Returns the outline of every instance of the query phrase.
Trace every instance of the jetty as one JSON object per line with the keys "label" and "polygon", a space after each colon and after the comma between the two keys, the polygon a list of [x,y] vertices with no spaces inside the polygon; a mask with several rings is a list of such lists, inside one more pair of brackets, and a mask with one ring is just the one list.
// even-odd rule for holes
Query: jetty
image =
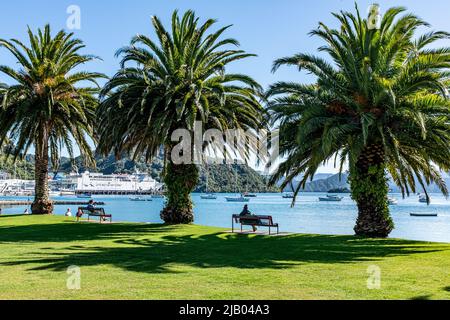
{"label": "jetty", "polygon": [[[0,207],[9,206],[26,206],[30,205],[34,202],[30,200],[1,200],[0,203]],[[62,205],[68,205],[79,206],[88,205],[88,201],[71,201],[63,200],[61,201],[57,200],[52,202],[57,206]],[[106,203],[102,202],[94,202],[95,205],[103,206]]]}

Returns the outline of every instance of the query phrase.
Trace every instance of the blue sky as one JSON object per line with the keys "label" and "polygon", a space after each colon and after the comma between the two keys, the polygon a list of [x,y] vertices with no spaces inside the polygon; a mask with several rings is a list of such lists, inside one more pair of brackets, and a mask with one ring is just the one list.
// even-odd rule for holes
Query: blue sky
{"label": "blue sky", "polygon": [[[290,0],[132,0],[125,1],[111,0],[74,0],[70,1],[54,0],[17,0],[3,2],[0,14],[0,38],[17,38],[26,41],[26,28],[28,24],[33,30],[50,22],[54,31],[65,28],[68,17],[66,10],[71,5],[78,5],[81,10],[81,29],[75,31],[76,36],[84,40],[87,46],[86,52],[100,56],[104,61],[89,64],[86,68],[112,75],[118,69],[118,61],[114,56],[115,51],[128,43],[131,37],[138,33],[153,34],[149,18],[156,14],[167,25],[173,9],[184,11],[191,8],[202,18],[214,18],[218,20],[217,26],[233,25],[226,35],[239,39],[241,48],[259,56],[235,64],[230,70],[249,74],[266,87],[271,83],[281,80],[289,80],[301,82],[313,81],[308,75],[300,73],[294,69],[283,68],[275,74],[270,73],[272,63],[276,58],[300,52],[314,52],[321,43],[309,36],[308,32],[317,27],[319,20],[334,26],[336,22],[330,13],[342,10],[354,10],[354,0],[318,0],[312,1]],[[450,4],[449,0],[409,1],[384,1],[377,1],[381,7],[381,12],[392,6],[404,6],[430,23],[434,29],[450,31]],[[0,50],[0,63],[13,66],[16,61],[4,50]],[[356,1],[364,14],[373,1]],[[9,83],[8,79],[0,74],[0,81]],[[320,171],[333,171],[331,166],[327,166]]]}

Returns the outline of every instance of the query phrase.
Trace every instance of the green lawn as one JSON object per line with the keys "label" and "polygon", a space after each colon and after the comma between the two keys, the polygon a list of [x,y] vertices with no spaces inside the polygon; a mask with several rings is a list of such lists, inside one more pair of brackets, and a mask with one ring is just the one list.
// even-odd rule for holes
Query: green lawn
{"label": "green lawn", "polygon": [[[119,299],[374,299],[450,299],[450,245],[399,240],[366,240],[344,236],[295,235],[279,237],[239,235],[224,233],[224,229],[195,226],[168,226],[144,224],[76,224],[70,219],[61,217],[31,216],[10,217],[2,216],[0,220],[0,299],[88,299],[92,298]],[[81,291],[68,290],[66,286],[67,268],[72,265],[81,267]],[[367,268],[371,265],[377,265],[382,271],[381,290],[367,290]]]}

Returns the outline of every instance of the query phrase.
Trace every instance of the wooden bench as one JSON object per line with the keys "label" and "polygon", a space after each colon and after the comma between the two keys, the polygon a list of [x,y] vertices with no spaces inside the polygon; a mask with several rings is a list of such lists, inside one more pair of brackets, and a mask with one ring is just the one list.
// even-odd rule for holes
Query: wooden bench
{"label": "wooden bench", "polygon": [[[104,208],[95,208],[94,210],[90,210],[90,209],[84,207],[80,207],[78,210],[82,212],[83,215],[87,215],[88,217],[88,221],[90,221],[90,218],[93,217],[99,217],[100,223],[101,223],[108,220],[109,218],[109,222],[112,223],[112,215],[110,214],[106,214]],[[81,217],[77,217],[79,221],[79,219]]]}
{"label": "wooden bench", "polygon": [[277,229],[277,234],[279,234],[279,225],[278,223],[274,223],[273,220],[272,216],[257,216],[253,215],[249,216],[233,215],[232,218],[232,231],[234,234],[234,224],[240,224],[241,226],[241,233],[243,230],[243,226],[262,227],[268,227],[269,229],[269,235],[271,235],[271,231],[272,227]]}

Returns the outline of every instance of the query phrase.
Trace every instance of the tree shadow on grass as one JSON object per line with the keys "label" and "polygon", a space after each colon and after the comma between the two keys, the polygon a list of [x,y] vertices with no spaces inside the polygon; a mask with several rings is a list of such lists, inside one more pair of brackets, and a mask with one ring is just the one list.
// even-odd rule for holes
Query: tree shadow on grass
{"label": "tree shadow on grass", "polygon": [[[381,240],[360,239],[348,236],[293,235],[282,237],[258,236],[221,233],[206,233],[205,229],[194,229],[157,225],[79,225],[68,223],[44,225],[46,234],[36,235],[43,232],[40,225],[0,228],[0,243],[21,235],[23,241],[65,241],[107,239],[111,240],[100,246],[96,243],[91,245],[87,242],[56,249],[52,248],[43,249],[31,254],[33,258],[26,257],[0,264],[4,266],[11,265],[31,265],[32,270],[45,270],[64,271],[69,265],[86,266],[110,265],[135,272],[152,273],[172,273],[174,264],[202,268],[230,267],[243,269],[262,268],[280,269],[308,263],[351,263],[365,261],[371,262],[388,257],[411,255],[449,250],[449,246],[434,245],[426,246],[417,242],[391,239]],[[203,230],[203,234],[197,234],[198,230]]]}
{"label": "tree shadow on grass", "polygon": [[76,223],[69,221],[64,222],[44,224],[35,224],[15,226],[0,226],[0,244],[3,242],[18,242],[22,243],[31,242],[67,242],[87,240],[108,240],[130,236],[137,236],[141,234],[147,234],[164,232],[168,232],[176,227],[165,226],[158,224],[150,224],[116,223],[112,224],[106,223],[100,225],[99,223],[88,223],[86,222]]}
{"label": "tree shadow on grass", "polygon": [[421,296],[417,296],[410,299],[411,300],[418,301],[422,301],[431,300],[432,296],[433,295],[423,295]]}

